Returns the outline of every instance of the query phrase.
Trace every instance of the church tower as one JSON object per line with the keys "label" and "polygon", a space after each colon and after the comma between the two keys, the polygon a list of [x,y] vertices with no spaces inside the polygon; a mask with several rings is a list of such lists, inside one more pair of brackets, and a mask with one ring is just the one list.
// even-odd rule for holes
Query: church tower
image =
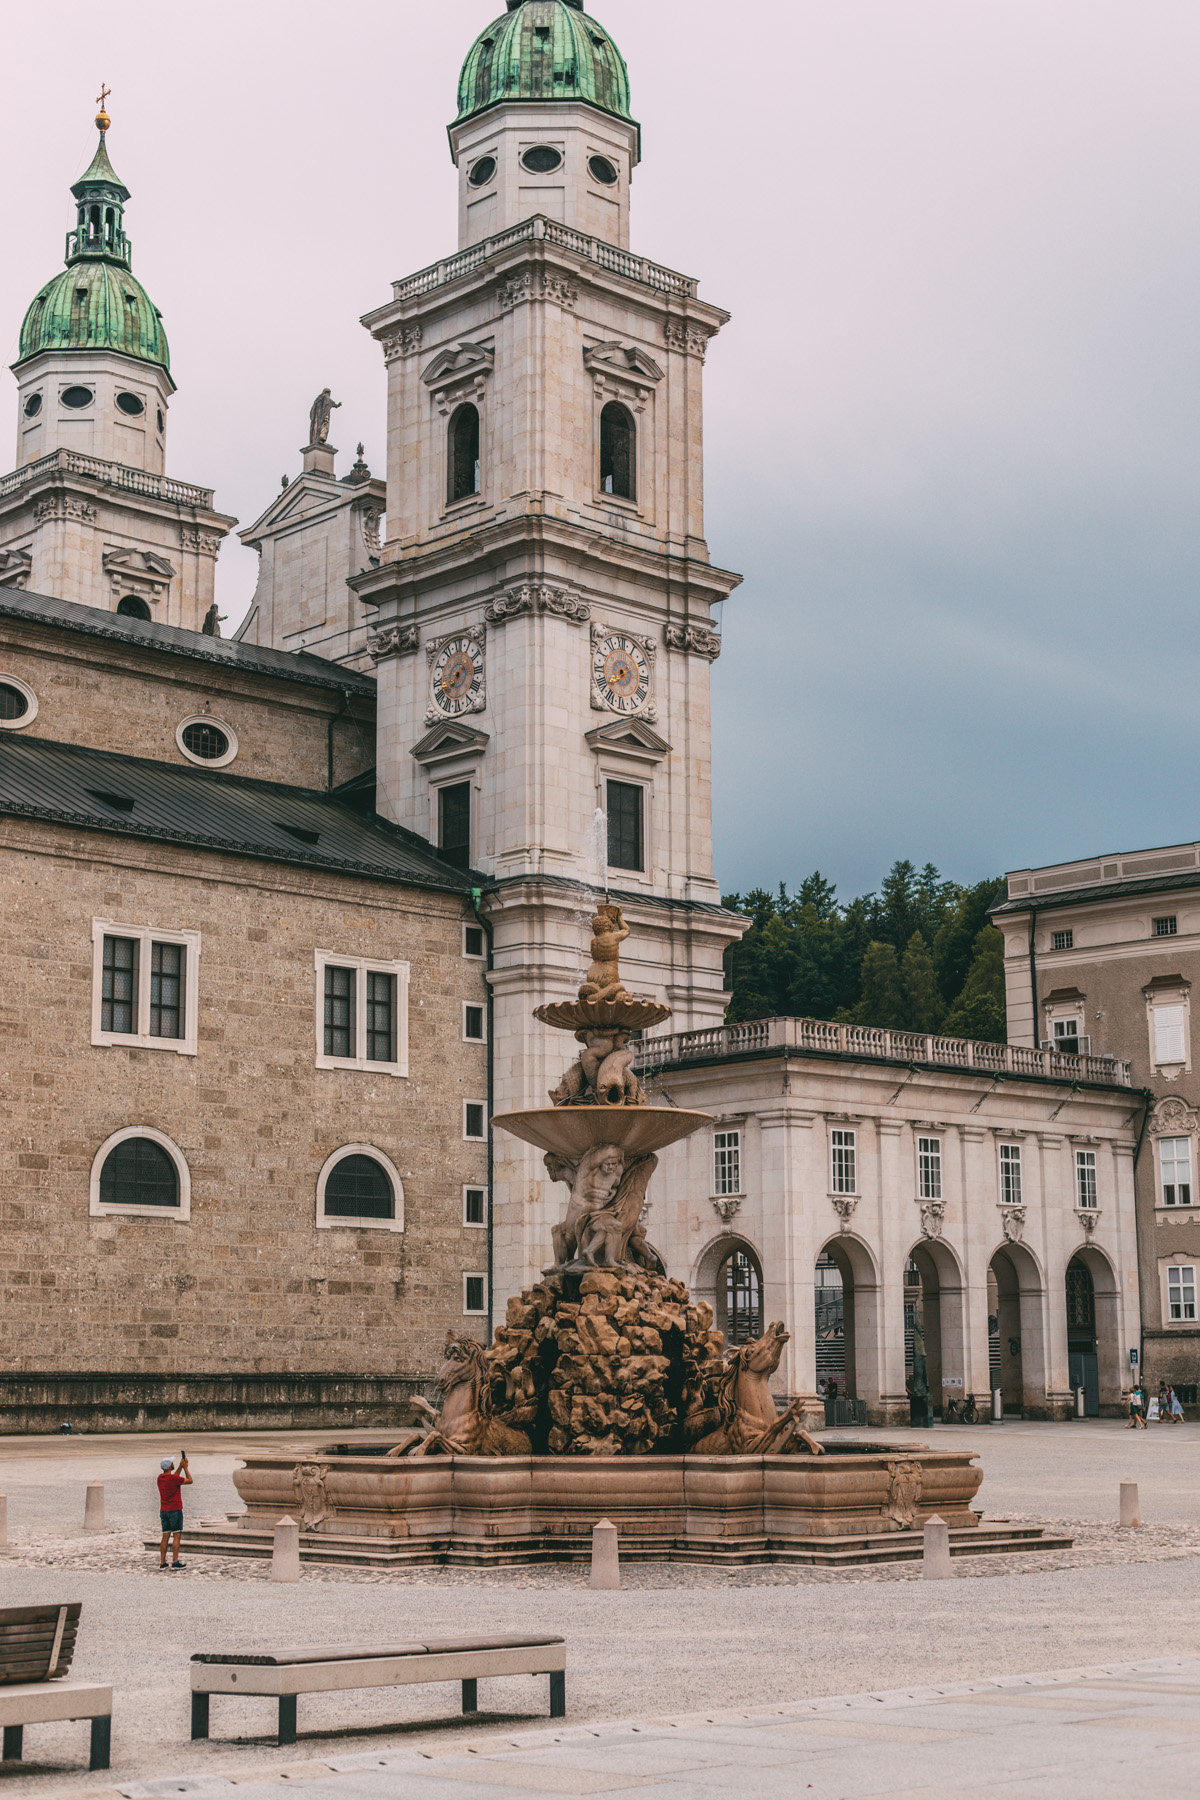
{"label": "church tower", "polygon": [[[459,251],[394,285],[392,299],[363,321],[382,346],[388,371],[387,535],[379,564],[349,583],[375,615],[370,644],[379,674],[378,810],[437,843],[446,857],[488,876],[482,911],[493,935],[495,1111],[540,1104],[562,1073],[562,1048],[530,1016],[534,1005],[571,996],[578,985],[597,888],[621,901],[633,934],[622,954],[629,989],[672,1006],[674,1031],[720,1025],[725,1011],[721,954],[742,926],[722,908],[712,869],[710,671],[721,645],[711,614],[740,578],[712,564],[703,533],[702,379],[706,351],[729,315],[697,297],[697,281],[630,252],[630,187],[642,151],[625,64],[611,37],[575,0],[508,0],[508,10],[479,36],[463,65],[449,146],[459,174]],[[509,1138],[495,1146],[495,1303],[537,1272],[558,1201],[536,1154]]]}
{"label": "church tower", "polygon": [[234,520],[213,511],[213,492],[166,478],[167,413],[175,388],[161,315],[132,273],[132,248],[123,219],[129,193],[109,161],[106,139],[111,122],[102,100],[96,122],[100,136],[93,162],[71,190],[76,204],[76,224],[67,236],[65,268],[39,291],[25,315],[14,372],[18,385],[17,467],[0,479],[0,585],[199,630],[213,605],[216,555]]}

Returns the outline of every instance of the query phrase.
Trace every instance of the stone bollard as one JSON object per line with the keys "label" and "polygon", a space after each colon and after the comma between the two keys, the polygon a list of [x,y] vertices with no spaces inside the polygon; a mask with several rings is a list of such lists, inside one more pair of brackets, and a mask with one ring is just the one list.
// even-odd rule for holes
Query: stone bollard
{"label": "stone bollard", "polygon": [[1130,1528],[1140,1527],[1140,1515],[1138,1485],[1133,1479],[1121,1480],[1119,1492],[1119,1523],[1121,1527]]}
{"label": "stone bollard", "polygon": [[923,1576],[925,1580],[949,1578],[952,1573],[949,1527],[939,1515],[933,1515],[925,1523],[923,1535]]}
{"label": "stone bollard", "polygon": [[601,1590],[614,1590],[620,1588],[620,1574],[618,1536],[617,1528],[609,1520],[600,1520],[593,1529],[590,1588]]}
{"label": "stone bollard", "polygon": [[301,1576],[299,1546],[300,1528],[296,1521],[287,1516],[278,1521],[274,1531],[272,1558],[272,1580],[280,1582],[298,1582]]}
{"label": "stone bollard", "polygon": [[105,1530],[105,1505],[103,1484],[98,1482],[90,1482],[86,1488],[84,1526],[84,1532],[98,1532]]}

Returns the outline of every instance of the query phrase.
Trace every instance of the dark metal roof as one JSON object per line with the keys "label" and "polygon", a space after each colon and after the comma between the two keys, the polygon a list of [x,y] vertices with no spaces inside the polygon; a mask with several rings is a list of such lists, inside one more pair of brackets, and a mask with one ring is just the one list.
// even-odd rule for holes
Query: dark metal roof
{"label": "dark metal roof", "polygon": [[383,819],[367,817],[328,793],[205,770],[2,733],[0,737],[0,814],[76,826],[129,838],[149,839],[386,881],[467,894],[481,880],[444,864],[424,839]]}
{"label": "dark metal roof", "polygon": [[292,653],[203,634],[153,621],[144,621],[51,597],[0,588],[0,618],[9,617],[123,643],[144,650],[156,651],[250,674],[272,677],[319,688],[375,696],[375,678],[307,653]]}
{"label": "dark metal roof", "polygon": [[1130,880],[1099,882],[1075,888],[1022,897],[997,903],[989,909],[989,916],[1020,914],[1118,898],[1174,892],[1200,886],[1200,868],[1176,874]]}

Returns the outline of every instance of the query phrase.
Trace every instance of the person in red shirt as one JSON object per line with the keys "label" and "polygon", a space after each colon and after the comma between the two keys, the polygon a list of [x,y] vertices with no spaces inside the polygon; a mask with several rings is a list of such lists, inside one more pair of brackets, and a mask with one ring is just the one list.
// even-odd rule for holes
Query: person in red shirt
{"label": "person in red shirt", "polygon": [[[161,1463],[161,1472],[157,1479],[160,1501],[160,1520],[162,1531],[160,1546],[160,1569],[180,1570],[187,1566],[179,1559],[183,1521],[181,1486],[193,1484],[185,1453],[181,1453],[177,1470],[172,1458],[164,1458]],[[168,1566],[168,1546],[173,1550],[173,1559]]]}

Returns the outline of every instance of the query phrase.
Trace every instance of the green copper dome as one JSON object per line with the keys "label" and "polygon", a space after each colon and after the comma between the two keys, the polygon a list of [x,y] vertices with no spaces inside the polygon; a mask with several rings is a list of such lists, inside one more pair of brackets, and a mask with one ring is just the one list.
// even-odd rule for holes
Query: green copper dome
{"label": "green copper dome", "polygon": [[611,114],[630,120],[629,74],[619,50],[602,27],[582,11],[580,0],[508,0],[508,13],[485,30],[472,47],[463,66],[458,89],[458,122],[506,101],[585,101]]}
{"label": "green copper dome", "polygon": [[106,151],[107,118],[102,116],[100,141],[92,164],[71,190],[77,204],[77,225],[67,238],[66,267],[39,292],[25,315],[20,334],[18,365],[43,352],[110,350],[169,369],[169,350],[160,315],[131,271],[131,247],[123,229],[123,209],[129,193],[113,169]]}

